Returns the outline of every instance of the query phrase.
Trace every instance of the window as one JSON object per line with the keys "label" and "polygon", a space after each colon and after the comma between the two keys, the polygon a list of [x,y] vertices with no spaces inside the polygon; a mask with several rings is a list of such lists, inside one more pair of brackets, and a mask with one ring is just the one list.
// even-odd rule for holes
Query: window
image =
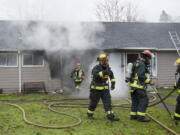
{"label": "window", "polygon": [[[152,57],[152,61],[151,59],[150,64],[151,65],[150,68],[151,66],[150,70],[150,74],[154,77],[158,76],[157,75],[157,62],[156,55],[154,54],[155,57]],[[139,58],[140,54],[141,53],[128,53],[127,56],[127,60],[126,58],[127,64],[129,63],[133,63]]]}
{"label": "window", "polygon": [[38,53],[26,53],[28,54],[23,54],[23,65],[26,66],[43,66],[44,62],[43,60],[43,56],[41,52],[39,55]]}
{"label": "window", "polygon": [[17,66],[17,53],[12,53],[8,52],[10,53],[0,53],[0,66]]}
{"label": "window", "polygon": [[137,58],[138,60],[139,54],[127,54],[127,65],[128,63],[132,63],[136,62]]}

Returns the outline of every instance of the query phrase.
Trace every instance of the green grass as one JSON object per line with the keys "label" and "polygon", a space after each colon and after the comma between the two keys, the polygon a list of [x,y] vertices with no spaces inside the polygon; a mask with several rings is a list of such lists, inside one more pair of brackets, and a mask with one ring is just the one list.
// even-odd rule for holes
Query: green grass
{"label": "green grass", "polygon": [[14,100],[12,101],[19,100],[25,100],[23,101],[32,100],[52,100],[65,98],[65,96],[60,94],[55,94],[49,95],[37,93],[35,94],[23,94],[25,95],[21,94],[1,94],[0,96],[0,100],[8,101],[9,100]]}
{"label": "green grass", "polygon": [[[176,105],[177,101],[176,102],[176,98],[179,94],[176,90],[173,94],[172,92],[172,95],[170,95],[175,97],[170,97],[165,100],[165,104],[166,103],[170,105]],[[159,93],[163,95],[167,95],[172,89],[168,88],[168,89],[159,90]]]}
{"label": "green grass", "polygon": [[[159,90],[160,95],[161,94],[166,95],[174,88],[166,88],[168,89]],[[170,95],[172,96],[178,96],[179,92],[178,94],[178,90],[177,90]]]}
{"label": "green grass", "polygon": [[166,103],[170,105],[176,105],[177,103],[176,98],[168,98],[165,100],[165,104]]}
{"label": "green grass", "polygon": [[[83,121],[81,125],[75,127],[64,129],[49,129],[41,128],[30,125],[25,124],[22,119],[22,115],[20,111],[16,108],[11,106],[0,103],[0,135],[166,135],[170,134],[161,127],[152,121],[149,123],[141,123],[134,120],[129,120],[129,109],[121,108],[114,108],[115,115],[122,119],[118,122],[111,122],[107,120],[103,108],[98,106],[95,113],[96,120],[88,120],[86,116],[87,108],[68,108],[54,107],[56,110],[79,116]],[[77,121],[66,116],[57,114],[52,112],[48,110],[46,105],[40,102],[41,103],[19,103],[19,105],[24,108],[27,115],[27,119],[33,122],[40,123],[46,125],[55,126],[68,125]],[[167,113],[162,109],[152,107],[148,109],[148,113],[162,122],[170,128],[174,130],[180,134],[180,127],[177,128],[170,119]],[[20,97],[24,95],[19,96],[15,95],[16,96],[10,95],[11,96],[5,95],[6,96],[1,95],[1,99],[6,99],[7,96],[10,99],[16,100],[21,99],[25,99]],[[40,95],[38,96],[35,94],[36,99],[48,99],[51,97],[46,97]],[[26,100],[33,100],[33,94],[26,96]],[[118,100],[112,102],[115,103],[127,103],[126,101]],[[52,95],[56,96],[51,99],[60,98],[68,98],[63,96],[57,95],[58,96]],[[74,101],[74,103],[88,103],[84,102]],[[44,96],[49,96],[48,94]]]}

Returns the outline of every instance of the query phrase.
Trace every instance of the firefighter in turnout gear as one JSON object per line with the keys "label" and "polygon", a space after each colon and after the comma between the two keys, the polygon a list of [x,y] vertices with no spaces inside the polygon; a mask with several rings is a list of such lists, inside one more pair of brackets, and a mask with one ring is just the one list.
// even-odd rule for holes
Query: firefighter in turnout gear
{"label": "firefighter in turnout gear", "polygon": [[178,58],[175,63],[175,65],[177,68],[175,75],[177,75],[175,76],[179,75],[179,77],[177,81],[176,83],[175,81],[174,88],[177,89],[179,94],[176,100],[177,100],[176,109],[175,110],[174,119],[176,120],[180,120],[180,58]]}
{"label": "firefighter in turnout gear", "polygon": [[105,111],[107,114],[106,116],[108,120],[113,121],[117,121],[121,120],[119,118],[115,118],[115,116],[112,110],[111,103],[111,99],[109,87],[109,79],[111,82],[111,90],[114,90],[115,88],[115,80],[114,75],[110,67],[109,68],[108,59],[108,55],[105,53],[102,54],[101,53],[97,59],[98,62],[99,60],[99,64],[95,66],[92,70],[92,80],[90,86],[90,94],[89,99],[90,97],[90,103],[88,109],[87,115],[89,119],[94,119],[93,114],[100,99],[102,100],[104,107]]}
{"label": "firefighter in turnout gear", "polygon": [[130,118],[131,120],[136,119],[141,122],[148,122],[151,120],[145,117],[146,113],[146,111],[148,104],[148,97],[146,92],[147,84],[154,85],[154,81],[150,79],[148,75],[149,71],[150,60],[152,56],[152,53],[148,50],[146,50],[141,53],[141,57],[133,64],[132,73],[131,75],[129,87],[130,89],[132,103],[131,107]]}
{"label": "firefighter in turnout gear", "polygon": [[80,86],[80,85],[83,81],[85,77],[84,71],[82,70],[80,62],[78,62],[75,64],[76,66],[72,72],[71,74],[71,78],[73,78],[75,87],[78,91]]}

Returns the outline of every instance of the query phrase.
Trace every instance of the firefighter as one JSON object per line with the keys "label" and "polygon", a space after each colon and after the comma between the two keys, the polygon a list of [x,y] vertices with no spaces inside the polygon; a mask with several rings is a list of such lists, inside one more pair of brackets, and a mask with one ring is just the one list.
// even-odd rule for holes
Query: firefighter
{"label": "firefighter", "polygon": [[175,64],[177,68],[175,75],[179,75],[179,77],[177,81],[176,83],[175,81],[174,88],[177,89],[179,94],[176,100],[177,100],[176,109],[175,108],[174,119],[176,120],[180,120],[180,58],[178,58],[175,63]]}
{"label": "firefighter", "polygon": [[83,81],[85,77],[84,71],[82,70],[80,62],[78,62],[74,65],[76,66],[71,73],[71,78],[73,78],[75,87],[78,91],[80,87],[80,86]]}
{"label": "firefighter", "polygon": [[148,50],[144,50],[141,54],[141,56],[133,65],[131,77],[129,87],[130,85],[130,91],[132,103],[131,107],[130,118],[131,120],[135,119],[141,122],[148,122],[151,120],[145,117],[146,113],[146,111],[148,104],[148,97],[146,92],[147,84],[153,85],[155,84],[153,80],[150,79],[148,75],[149,71],[150,62],[152,55],[152,53]]}
{"label": "firefighter", "polygon": [[114,75],[110,67],[109,68],[108,59],[108,55],[105,53],[98,55],[97,61],[99,61],[99,64],[95,66],[92,70],[92,80],[90,86],[90,97],[89,95],[90,101],[88,109],[87,115],[89,119],[95,119],[93,116],[93,114],[100,99],[102,100],[106,114],[107,119],[111,121],[117,121],[121,120],[119,118],[115,118],[115,116],[112,110],[111,103],[111,99],[109,87],[109,79],[111,82],[111,90],[114,90],[115,88],[115,80]]}

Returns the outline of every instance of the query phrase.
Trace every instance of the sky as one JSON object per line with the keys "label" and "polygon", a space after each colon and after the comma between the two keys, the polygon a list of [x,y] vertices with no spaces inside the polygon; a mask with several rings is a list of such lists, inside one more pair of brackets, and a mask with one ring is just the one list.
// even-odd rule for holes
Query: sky
{"label": "sky", "polygon": [[[32,19],[56,21],[98,21],[98,20],[95,14],[96,5],[98,1],[103,1],[101,0],[0,0],[0,19],[3,20],[21,20]],[[153,22],[158,22],[160,14],[164,9],[169,15],[176,17],[180,16],[180,0],[131,0],[138,4],[138,9],[139,13],[146,21]]]}

